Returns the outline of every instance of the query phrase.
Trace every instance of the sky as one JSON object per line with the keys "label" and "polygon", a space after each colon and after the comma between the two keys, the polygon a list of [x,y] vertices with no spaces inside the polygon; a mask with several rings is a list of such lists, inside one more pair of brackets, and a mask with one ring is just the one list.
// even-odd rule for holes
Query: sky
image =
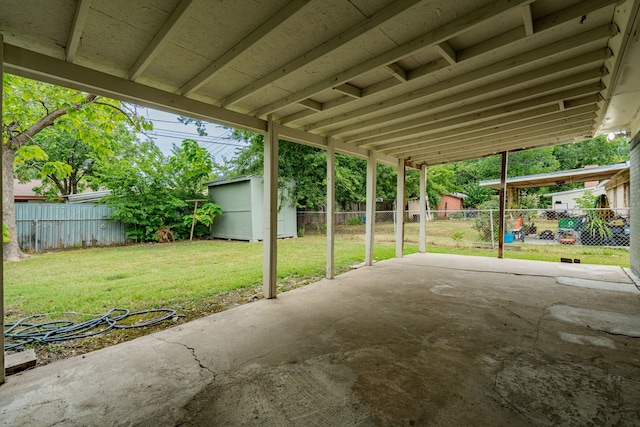
{"label": "sky", "polygon": [[[225,158],[230,159],[234,157],[234,151],[238,148],[245,145],[237,141],[231,139],[231,134],[232,130],[212,123],[206,124],[206,130],[209,136],[199,136],[194,124],[186,125],[178,121],[178,115],[148,108],[142,107],[138,107],[138,113],[153,122],[153,131],[145,132],[146,136],[150,137],[162,151],[166,155],[171,154],[172,145],[174,144],[179,146],[184,139],[192,139],[197,141],[201,147],[206,148],[211,154],[216,163],[223,163]],[[139,135],[140,138],[145,138],[144,135]]]}

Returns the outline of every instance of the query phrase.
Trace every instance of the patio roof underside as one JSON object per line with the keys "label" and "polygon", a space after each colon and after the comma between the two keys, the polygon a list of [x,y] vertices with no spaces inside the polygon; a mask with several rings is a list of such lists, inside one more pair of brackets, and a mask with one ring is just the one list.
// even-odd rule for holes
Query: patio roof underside
{"label": "patio roof underside", "polygon": [[395,164],[403,158],[409,166],[432,165],[588,138],[603,132],[625,130],[635,134],[639,128],[640,84],[636,75],[640,66],[640,50],[637,35],[639,0],[497,0],[267,0],[245,1],[165,0],[29,0],[1,0],[0,32],[4,38],[4,71],[264,134],[269,116],[278,124],[280,138],[322,147],[332,138],[338,151],[365,158],[372,149],[381,163]]}

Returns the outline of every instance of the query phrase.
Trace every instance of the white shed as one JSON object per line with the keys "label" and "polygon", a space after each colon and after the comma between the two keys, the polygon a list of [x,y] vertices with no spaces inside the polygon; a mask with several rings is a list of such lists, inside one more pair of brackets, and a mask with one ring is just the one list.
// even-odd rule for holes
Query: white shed
{"label": "white shed", "polygon": [[[212,237],[224,239],[243,240],[254,242],[263,240],[264,190],[262,176],[242,176],[231,180],[221,179],[207,183],[209,199],[221,207],[223,213],[215,218],[212,228]],[[278,238],[288,238],[297,237],[297,225],[296,208],[285,196],[281,187],[279,191],[278,227],[277,234]]]}

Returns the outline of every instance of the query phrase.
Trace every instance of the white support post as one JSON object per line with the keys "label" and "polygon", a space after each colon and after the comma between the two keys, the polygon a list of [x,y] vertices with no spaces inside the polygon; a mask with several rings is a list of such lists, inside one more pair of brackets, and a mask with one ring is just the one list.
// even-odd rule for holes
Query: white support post
{"label": "white support post", "polygon": [[365,252],[365,265],[369,266],[373,265],[374,239],[374,231],[376,207],[376,180],[377,176],[376,169],[377,165],[376,154],[373,150],[370,150],[367,162],[366,191],[366,221]]}
{"label": "white support post", "polygon": [[[4,279],[3,268],[0,264],[0,325],[2,325],[2,329],[4,332]],[[0,335],[0,345],[2,349],[0,352],[0,384],[5,383],[5,371],[4,348],[4,333]],[[4,49],[3,36],[0,32],[0,80],[3,80],[3,53]],[[0,100],[3,99],[3,93],[2,86],[0,86]],[[2,102],[0,102],[0,117],[2,117]],[[0,252],[3,256],[4,260],[4,243]],[[0,211],[2,211],[2,198],[0,198]],[[0,170],[0,177],[2,171]],[[0,167],[1,169],[1,161],[0,163]]]}
{"label": "white support post", "polygon": [[263,221],[264,233],[263,288],[264,297],[269,299],[276,297],[277,282],[277,235],[278,193],[278,136],[276,125],[270,115],[268,121],[268,131],[264,138],[264,217]]}
{"label": "white support post", "polygon": [[629,169],[630,175],[629,190],[630,212],[629,210],[630,230],[630,264],[631,270],[635,275],[640,276],[640,132],[638,132],[630,138],[630,165]]}
{"label": "white support post", "polygon": [[420,170],[420,212],[419,239],[418,237],[419,245],[419,253],[426,253],[426,164],[422,164]]}
{"label": "white support post", "polygon": [[396,248],[396,257],[400,259],[403,255],[404,237],[405,212],[404,208],[405,204],[405,180],[406,176],[405,171],[405,164],[404,159],[398,159],[397,172],[397,182],[396,205],[396,228],[395,232]]}
{"label": "white support post", "polygon": [[329,138],[327,142],[327,192],[326,215],[327,248],[326,257],[326,277],[331,280],[334,276],[334,234],[335,212],[335,144],[333,139]]}

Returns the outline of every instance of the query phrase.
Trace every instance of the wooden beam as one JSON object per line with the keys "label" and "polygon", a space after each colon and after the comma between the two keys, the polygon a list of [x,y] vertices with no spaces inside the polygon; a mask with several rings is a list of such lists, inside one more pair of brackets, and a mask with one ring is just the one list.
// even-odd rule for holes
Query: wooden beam
{"label": "wooden beam", "polygon": [[401,156],[409,158],[413,161],[427,151],[442,153],[447,152],[461,148],[464,150],[473,147],[484,149],[489,148],[494,141],[501,143],[509,141],[516,143],[528,139],[530,135],[547,134],[551,132],[566,131],[574,129],[581,129],[586,125],[593,124],[597,116],[595,111],[569,119],[560,120],[507,132],[492,134],[486,134],[482,131],[478,132],[481,136],[472,134],[466,135],[457,139],[455,137],[445,140],[434,142],[427,136],[421,146],[410,147],[410,149],[392,154],[395,157]]}
{"label": "wooden beam", "polygon": [[[333,51],[343,46],[361,36],[377,28],[398,15],[408,10],[423,0],[399,0],[393,2],[387,7],[343,33],[315,48],[305,53],[288,63],[269,73],[255,82],[243,88],[225,99],[221,102],[221,106],[226,107],[236,103],[250,96],[256,92],[264,88],[321,58]],[[311,95],[300,98],[300,100],[311,97]]]}
{"label": "wooden beam", "polygon": [[[537,34],[555,28],[559,28],[570,22],[581,19],[581,17],[594,11],[609,8],[613,5],[620,3],[620,0],[583,0],[559,11],[535,20],[533,26]],[[527,37],[524,26],[518,26],[512,30],[498,35],[493,38],[467,48],[458,52],[458,58],[460,62],[497,48],[516,42],[520,41]]]}
{"label": "wooden beam", "polygon": [[[283,117],[279,119],[280,123],[284,124],[297,121],[308,117],[317,113],[317,111],[308,110],[305,110]],[[355,99],[350,96],[343,96],[327,102],[321,104],[322,106],[322,111],[338,107],[339,106],[347,104],[353,101]]]}
{"label": "wooden beam", "polygon": [[499,236],[498,240],[499,244],[498,251],[498,258],[503,258],[504,244],[505,218],[506,199],[507,191],[507,175],[508,153],[509,152],[505,151],[501,154],[501,171],[500,180],[501,184],[499,198]]}
{"label": "wooden beam", "polygon": [[[405,128],[404,122],[413,117],[426,115],[429,111],[457,103],[464,102],[463,106],[432,115],[432,116],[451,117],[451,110],[460,115],[478,110],[486,109],[500,105],[506,105],[522,99],[526,99],[588,82],[599,82],[602,76],[601,62],[607,55],[604,50],[600,49],[591,53],[584,54],[572,59],[543,67],[473,89],[443,97],[434,98],[428,102],[366,120],[362,120],[357,123],[328,131],[328,134],[351,142],[362,138]],[[592,65],[591,69],[576,74],[545,82],[536,86],[518,90],[510,94],[497,96],[491,99],[473,102],[474,98],[483,97],[494,92],[499,92],[512,87],[516,88],[520,85],[532,79],[539,79],[545,77],[550,80],[554,74],[560,74],[574,67],[579,67]],[[397,122],[387,126],[383,126],[384,122]],[[419,118],[415,120],[416,125],[420,123]],[[375,128],[375,131],[366,131],[370,128]]]}
{"label": "wooden beam", "polygon": [[[567,22],[578,19],[586,13],[605,8],[615,4],[618,0],[586,0],[577,4],[564,9],[559,12],[537,19],[534,23],[537,33],[559,27]],[[457,62],[466,61],[494,50],[514,43],[527,37],[523,27],[519,27],[513,30],[465,49],[457,52]],[[426,77],[451,65],[443,58],[421,66],[407,74],[407,80]],[[402,83],[399,79],[392,77],[363,89],[363,98],[391,89]],[[324,107],[325,112],[333,107],[327,103]],[[349,99],[348,102],[354,102],[354,99]]]}
{"label": "wooden beam", "polygon": [[405,163],[404,159],[399,159],[397,166],[397,181],[396,196],[395,229],[396,257],[400,259],[403,255],[404,239],[404,210],[405,196],[406,176]]}
{"label": "wooden beam", "polygon": [[512,152],[522,150],[557,144],[567,143],[579,140],[590,139],[593,135],[593,123],[588,122],[583,124],[566,129],[566,127],[553,128],[547,132],[543,132],[526,136],[516,140],[509,138],[490,145],[486,143],[473,146],[469,145],[466,149],[458,150],[455,153],[449,150],[433,150],[425,149],[424,153],[412,156],[411,160],[417,163],[425,162],[431,165],[450,163],[459,161],[479,158],[497,154],[504,150],[508,150]]}
{"label": "wooden beam", "polygon": [[[552,104],[533,109],[520,112],[506,116],[501,116],[492,120],[467,121],[454,119],[446,126],[433,125],[432,132],[426,132],[421,135],[416,130],[415,137],[404,139],[375,146],[375,149],[387,154],[393,155],[408,150],[427,141],[436,146],[440,144],[455,141],[462,142],[469,139],[475,139],[478,132],[482,132],[483,136],[507,134],[512,136],[515,131],[522,131],[526,132],[540,126],[550,125],[556,122],[583,116],[593,117],[598,108],[597,104],[591,98],[589,104],[560,111],[557,103]],[[441,130],[441,132],[434,131]]]}
{"label": "wooden beam", "polygon": [[[476,82],[489,77],[493,78],[503,73],[540,62],[548,62],[548,57],[561,54],[565,54],[586,44],[607,39],[611,36],[611,27],[607,24],[585,32],[503,60],[494,62],[484,67],[478,68],[464,74],[453,77],[424,88],[357,109],[353,110],[335,117],[306,125],[305,130],[312,130],[321,129],[328,126],[334,126],[338,123],[355,119],[374,113],[378,114],[387,109],[393,108],[444,92],[467,84]],[[541,67],[536,71],[540,71],[547,67]],[[479,88],[484,90],[485,86]]]}
{"label": "wooden beam", "polygon": [[376,171],[377,167],[376,154],[374,151],[370,151],[367,161],[366,184],[366,210],[365,233],[365,265],[369,266],[373,265],[374,237],[374,231],[376,208]]}
{"label": "wooden beam", "polygon": [[91,3],[91,0],[79,0],[76,6],[76,11],[74,17],[65,52],[66,61],[73,62],[75,58],[84,27],[87,18]]}
{"label": "wooden beam", "polygon": [[217,59],[180,88],[180,93],[185,96],[190,95],[232,62],[261,40],[283,25],[296,15],[306,6],[310,3],[310,0],[292,0],[283,8]]}
{"label": "wooden beam", "polygon": [[450,64],[453,65],[457,63],[457,52],[453,48],[446,40],[442,42],[437,44],[432,47]]}
{"label": "wooden beam", "polygon": [[[278,130],[280,138],[285,140],[324,149],[328,148],[327,147],[326,137],[319,135],[306,132],[302,130],[284,126],[278,126]],[[348,155],[365,160],[369,158],[369,150],[339,141],[334,140],[334,146],[337,153]],[[376,158],[379,163],[391,166],[395,166],[398,158],[382,154],[378,154]]]}
{"label": "wooden beam", "polygon": [[263,293],[265,298],[270,299],[276,297],[277,287],[277,242],[278,210],[278,140],[277,125],[270,116],[268,122],[268,132],[264,139],[264,204],[263,208],[264,212],[263,225],[264,229],[263,233]]}
{"label": "wooden beam", "polygon": [[550,123],[545,126],[541,125],[535,131],[525,129],[499,135],[478,136],[475,138],[470,137],[463,141],[458,142],[454,138],[444,143],[431,144],[427,137],[421,148],[396,154],[394,156],[404,156],[415,162],[420,162],[423,156],[429,157],[428,153],[440,154],[449,152],[453,150],[462,152],[475,150],[491,152],[499,151],[491,149],[495,145],[500,145],[504,144],[522,147],[527,145],[520,145],[521,142],[530,140],[537,137],[558,133],[566,134],[576,130],[581,134],[584,127],[592,125],[594,120],[593,113],[572,121],[560,121],[556,123]]}
{"label": "wooden beam", "polygon": [[171,38],[179,28],[181,23],[183,23],[187,15],[187,12],[194,0],[181,0],[159,30],[154,36],[149,44],[138,58],[129,71],[129,80],[136,81],[162,49],[169,42]]}
{"label": "wooden beam", "polygon": [[3,365],[3,371],[5,375],[9,375],[14,374],[19,372],[36,366],[37,360],[34,348],[26,350],[11,354],[6,356],[6,360]]}
{"label": "wooden beam", "polygon": [[526,36],[530,36],[534,34],[534,23],[532,15],[531,4],[528,4],[521,7],[525,31]]}
{"label": "wooden beam", "polygon": [[[405,137],[398,139],[391,138],[378,143],[356,144],[360,147],[367,147],[382,151],[392,155],[402,150],[410,150],[414,146],[422,144],[425,138],[434,143],[451,141],[453,135],[463,141],[467,139],[466,135],[481,130],[485,130],[492,134],[498,134],[510,130],[521,129],[540,124],[572,117],[597,110],[598,97],[593,91],[590,95],[566,103],[568,112],[563,115],[559,115],[560,111],[557,102],[543,102],[539,108],[532,102],[513,104],[513,112],[509,111],[509,106],[494,109],[476,114],[485,118],[476,119],[472,114],[467,122],[457,117],[450,120],[443,120],[444,128],[436,124],[427,132],[408,133]],[[530,105],[527,107],[520,107],[523,105]]]}
{"label": "wooden beam", "polygon": [[519,6],[533,2],[533,0],[497,0],[462,17],[386,52],[349,69],[327,78],[317,83],[255,110],[252,114],[259,117],[279,110],[287,106],[326,90],[354,79],[374,69],[390,64],[408,56],[426,47],[440,43],[478,26],[497,15]]}
{"label": "wooden beam", "polygon": [[[300,111],[280,118],[279,121],[282,124],[286,124],[298,121],[313,115],[318,112],[309,108],[305,109]],[[308,107],[306,105],[302,104],[304,107]],[[352,99],[349,97],[343,97],[346,98]]]}
{"label": "wooden beam", "polygon": [[104,96],[114,98],[119,100],[183,115],[262,134],[266,133],[266,121],[240,113],[228,110],[134,82],[121,78],[47,56],[14,46],[5,43],[4,47],[5,61],[5,71],[17,75]]}
{"label": "wooden beam", "polygon": [[362,96],[362,89],[347,83],[334,87],[333,90],[342,93],[353,98],[361,98]]}
{"label": "wooden beam", "polygon": [[402,68],[397,62],[395,62],[385,66],[385,69],[395,78],[402,83],[406,82],[408,80],[407,71]]}
{"label": "wooden beam", "polygon": [[335,269],[334,264],[335,230],[335,152],[334,141],[328,138],[327,145],[327,181],[326,226],[327,239],[326,258],[326,278],[330,279],[334,278]]}
{"label": "wooden beam", "polygon": [[317,112],[322,111],[323,107],[322,103],[308,99],[304,100],[303,100],[298,103],[306,108],[310,109]]}

